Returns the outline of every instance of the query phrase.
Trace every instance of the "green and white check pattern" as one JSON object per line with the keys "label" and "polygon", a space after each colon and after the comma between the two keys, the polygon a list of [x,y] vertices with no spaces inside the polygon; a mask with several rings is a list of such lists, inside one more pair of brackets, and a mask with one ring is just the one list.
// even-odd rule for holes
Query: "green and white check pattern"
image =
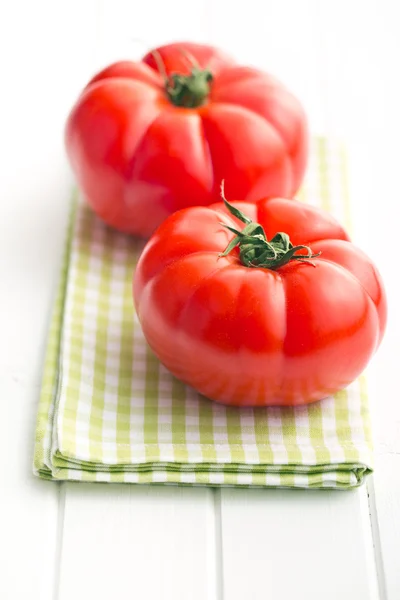
{"label": "green and white check pattern", "polygon": [[[50,331],[37,423],[34,464],[35,473],[45,479],[145,483],[196,484],[245,486],[350,488],[360,484],[371,470],[372,452],[368,405],[365,382],[362,378],[337,395],[306,407],[258,409],[224,407],[207,400],[171,376],[148,349],[133,308],[132,295],[132,275],[143,243],[107,228],[83,203],[77,202],[72,219],[64,267]],[[323,139],[315,139],[313,143],[308,174],[299,198],[331,210],[343,222],[349,225],[350,209],[347,194],[344,154],[338,145]]]}

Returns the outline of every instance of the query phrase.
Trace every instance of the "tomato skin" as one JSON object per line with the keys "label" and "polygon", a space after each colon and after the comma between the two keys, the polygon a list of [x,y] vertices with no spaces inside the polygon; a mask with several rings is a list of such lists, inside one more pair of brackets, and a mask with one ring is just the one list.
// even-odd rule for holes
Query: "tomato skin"
{"label": "tomato skin", "polygon": [[95,212],[112,227],[147,238],[165,218],[178,209],[198,205],[206,206],[219,200],[219,185],[224,178],[227,195],[237,194],[247,202],[265,195],[283,195],[292,197],[299,187],[305,170],[308,143],[306,119],[301,105],[282,84],[268,74],[255,69],[236,65],[230,58],[211,46],[183,42],[157,48],[168,75],[174,73],[187,74],[191,71],[190,57],[194,57],[201,68],[209,68],[213,75],[208,100],[201,106],[189,108],[174,105],[169,99],[154,56],[150,53],[139,62],[122,61],[109,66],[92,78],[78,99],[67,120],[65,135],[67,153],[81,189]]}
{"label": "tomato skin", "polygon": [[237,250],[224,257],[219,257],[233,236],[222,223],[238,228],[239,221],[229,215],[223,204],[183,209],[170,216],[150,238],[139,261],[134,277],[134,300],[139,320],[148,343],[163,364],[176,376],[209,398],[224,404],[255,406],[306,404],[323,398],[345,387],[361,373],[380,343],[386,325],[386,297],[379,273],[368,257],[350,242],[347,234],[332,216],[310,206],[280,198],[270,198],[247,204],[239,202],[233,204],[263,226],[269,240],[279,231],[285,231],[294,244],[309,244],[314,253],[322,252],[309,264],[293,260],[276,271],[263,268],[249,268],[241,264]]}

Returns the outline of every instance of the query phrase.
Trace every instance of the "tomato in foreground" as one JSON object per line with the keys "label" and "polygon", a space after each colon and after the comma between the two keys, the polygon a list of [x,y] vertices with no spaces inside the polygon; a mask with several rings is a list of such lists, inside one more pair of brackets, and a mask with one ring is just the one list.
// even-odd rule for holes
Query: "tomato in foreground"
{"label": "tomato in foreground", "polygon": [[236,194],[250,202],[266,195],[285,195],[291,198],[299,187],[305,170],[307,151],[306,119],[302,108],[294,96],[275,78],[259,70],[235,64],[232,59],[211,46],[183,42],[163,46],[149,53],[139,62],[118,62],[98,73],[88,84],[78,99],[69,116],[66,127],[66,149],[79,185],[94,211],[112,227],[147,238],[165,218],[175,211],[190,206],[205,205],[218,201],[220,181],[225,177],[227,194]]}
{"label": "tomato in foreground", "polygon": [[350,242],[346,232],[330,215],[310,206],[280,198],[272,198],[253,203],[216,204],[210,207],[194,207],[177,212],[166,220],[150,239],[138,263],[134,281],[134,296],[138,317],[149,345],[160,360],[174,375],[211,399],[224,404],[253,406],[306,404],[323,398],[345,387],[361,373],[380,343],[386,324],[386,299],[380,275],[368,257]]}

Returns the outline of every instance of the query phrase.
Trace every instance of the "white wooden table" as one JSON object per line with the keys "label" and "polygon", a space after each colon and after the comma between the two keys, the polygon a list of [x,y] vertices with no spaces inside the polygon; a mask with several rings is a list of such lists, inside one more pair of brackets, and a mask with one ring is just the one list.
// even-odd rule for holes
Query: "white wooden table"
{"label": "white wooden table", "polygon": [[[398,62],[400,54],[398,2],[386,0],[201,0],[196,3],[180,0],[17,1],[1,4],[0,13],[0,306],[0,447],[2,456],[0,502],[0,599],[63,600],[130,598],[145,600],[283,600],[295,598],[299,600],[399,600],[400,594],[400,395],[396,377],[400,355],[400,292],[397,250],[400,192],[400,79]],[[376,472],[367,485],[353,492],[333,492],[188,489],[45,483],[32,476],[33,435],[44,348],[52,299],[60,263],[72,177],[65,158],[62,135],[65,117],[78,92],[95,70],[118,57],[136,58],[150,46],[176,39],[190,39],[219,44],[243,61],[271,70],[296,92],[308,110],[312,129],[347,139],[350,158],[350,180],[355,239],[377,262],[387,284],[390,315],[386,339],[368,371],[376,446]]]}

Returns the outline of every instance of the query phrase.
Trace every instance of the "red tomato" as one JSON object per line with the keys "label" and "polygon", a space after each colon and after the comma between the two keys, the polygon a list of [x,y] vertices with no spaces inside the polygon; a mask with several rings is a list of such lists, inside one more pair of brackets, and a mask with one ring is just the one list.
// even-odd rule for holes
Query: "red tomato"
{"label": "red tomato", "polygon": [[[361,373],[381,341],[386,323],[386,298],[379,273],[368,257],[350,242],[346,233],[333,217],[313,207],[281,198],[262,199],[255,204],[233,203],[259,224],[251,222],[244,227],[240,220],[229,215],[223,204],[185,209],[169,217],[150,239],[138,263],[134,283],[134,298],[138,316],[148,343],[163,364],[176,376],[206,396],[224,404],[257,406],[304,404],[321,399],[345,387]],[[237,237],[228,227],[242,232]]]}
{"label": "red tomato", "polygon": [[66,144],[68,155],[79,184],[92,207],[107,223],[121,230],[146,237],[169,215],[178,209],[196,205],[208,205],[218,200],[220,180],[226,179],[227,194],[235,193],[249,202],[265,195],[285,195],[291,197],[297,190],[304,174],[307,151],[306,118],[299,103],[274,77],[253,68],[239,66],[215,48],[194,43],[176,43],[159,48],[145,56],[141,62],[119,62],[108,67],[93,78],[79,98],[68,119],[66,129]]}

